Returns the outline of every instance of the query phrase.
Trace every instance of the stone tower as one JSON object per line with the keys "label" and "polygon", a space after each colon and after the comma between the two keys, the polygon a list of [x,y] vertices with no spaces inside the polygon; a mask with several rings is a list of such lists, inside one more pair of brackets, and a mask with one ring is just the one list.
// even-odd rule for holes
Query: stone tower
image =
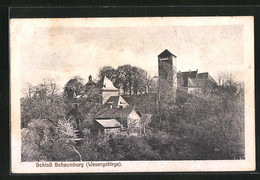
{"label": "stone tower", "polygon": [[173,93],[173,97],[175,101],[176,96],[177,84],[177,62],[176,60],[177,56],[176,56],[166,49],[161,53],[158,56],[158,64],[159,82],[159,98],[163,96],[166,93],[170,91]]}

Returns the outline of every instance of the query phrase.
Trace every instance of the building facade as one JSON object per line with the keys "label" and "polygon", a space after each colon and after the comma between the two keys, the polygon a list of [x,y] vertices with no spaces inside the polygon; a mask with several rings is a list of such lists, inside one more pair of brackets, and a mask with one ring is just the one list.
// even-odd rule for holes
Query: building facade
{"label": "building facade", "polygon": [[198,70],[194,71],[188,70],[190,71],[182,72],[181,71],[177,72],[177,57],[168,50],[167,49],[162,52],[162,53],[158,55],[158,64],[159,86],[159,98],[165,94],[165,91],[172,91],[174,99],[176,98],[176,91],[177,89],[184,90],[189,93],[193,94],[208,91],[213,88],[217,87],[217,83],[213,78],[208,72],[200,73],[198,73]]}
{"label": "building facade", "polygon": [[85,93],[87,96],[89,91],[94,91],[101,95],[100,96],[101,101],[100,102],[102,106],[101,107],[95,116],[95,120],[94,122],[96,127],[99,132],[106,134],[112,134],[125,133],[133,135],[140,135],[144,132],[141,118],[142,114],[139,112],[137,108],[132,106],[120,95],[119,91],[107,77],[102,78],[97,84],[93,81],[91,76],[89,76],[89,80],[85,86]]}

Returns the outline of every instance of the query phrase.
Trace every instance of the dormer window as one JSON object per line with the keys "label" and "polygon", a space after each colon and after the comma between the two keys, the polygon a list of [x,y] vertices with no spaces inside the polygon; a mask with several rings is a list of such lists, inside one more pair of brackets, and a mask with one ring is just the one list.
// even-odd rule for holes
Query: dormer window
{"label": "dormer window", "polygon": [[108,102],[109,108],[110,109],[112,109],[113,105],[113,102]]}

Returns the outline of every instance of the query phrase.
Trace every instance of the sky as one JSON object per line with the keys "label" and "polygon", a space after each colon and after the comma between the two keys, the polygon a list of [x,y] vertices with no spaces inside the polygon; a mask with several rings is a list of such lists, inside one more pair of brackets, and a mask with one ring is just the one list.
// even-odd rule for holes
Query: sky
{"label": "sky", "polygon": [[167,49],[172,53],[177,56],[177,70],[180,71],[198,70],[200,72],[209,72],[217,82],[218,75],[222,73],[233,73],[236,80],[243,80],[241,73],[244,69],[244,36],[243,25],[239,24],[205,23],[175,23],[174,19],[167,20],[163,19],[150,20],[149,18],[131,19],[118,18],[110,19],[97,19],[82,18],[76,19],[71,18],[69,19],[15,19],[11,21],[10,36],[11,34],[11,62],[19,62],[21,81],[22,86],[28,83],[35,85],[42,82],[46,78],[52,78],[62,88],[69,79],[75,76],[81,76],[86,83],[90,74],[96,79],[100,68],[104,66],[111,66],[115,68],[121,65],[127,64],[140,67],[147,71],[152,76],[158,75],[158,54]]}

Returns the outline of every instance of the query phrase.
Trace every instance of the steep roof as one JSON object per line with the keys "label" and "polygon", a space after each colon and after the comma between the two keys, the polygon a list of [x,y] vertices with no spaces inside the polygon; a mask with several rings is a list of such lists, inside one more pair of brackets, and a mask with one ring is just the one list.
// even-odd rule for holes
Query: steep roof
{"label": "steep roof", "polygon": [[198,73],[197,76],[199,78],[208,78],[209,74],[208,72],[203,72],[205,73]]}
{"label": "steep roof", "polygon": [[120,105],[124,106],[128,106],[129,105],[125,99],[121,96],[111,96],[106,102],[104,105],[105,106],[109,106],[107,105],[112,104],[112,106],[120,106]]}
{"label": "steep roof", "polygon": [[188,82],[187,86],[190,87],[203,87],[207,86],[207,79],[203,79],[193,78],[188,78]]}
{"label": "steep roof", "polygon": [[207,72],[203,73],[200,73],[196,76],[199,78],[207,78],[208,79],[213,83],[217,85],[217,83],[211,75]]}
{"label": "steep roof", "polygon": [[130,105],[133,105],[133,96],[125,95],[123,95],[124,100]]}
{"label": "steep roof", "polygon": [[102,126],[105,128],[114,128],[121,127],[121,124],[115,119],[102,119],[104,120],[100,119],[95,121],[97,122]]}
{"label": "steep roof", "polygon": [[177,74],[178,81],[179,80],[184,83],[183,84],[184,87],[188,86],[191,87],[200,87],[211,86],[213,87],[217,85],[216,81],[213,78],[208,72],[198,73],[198,70],[195,71],[191,71],[179,72]]}
{"label": "steep roof", "polygon": [[165,58],[171,56],[178,57],[176,56],[169,51],[170,50],[165,49],[165,50],[157,56],[160,58]]}
{"label": "steep roof", "polygon": [[100,80],[97,84],[97,87],[105,90],[118,90],[113,84],[111,80],[109,80],[106,76]]}

